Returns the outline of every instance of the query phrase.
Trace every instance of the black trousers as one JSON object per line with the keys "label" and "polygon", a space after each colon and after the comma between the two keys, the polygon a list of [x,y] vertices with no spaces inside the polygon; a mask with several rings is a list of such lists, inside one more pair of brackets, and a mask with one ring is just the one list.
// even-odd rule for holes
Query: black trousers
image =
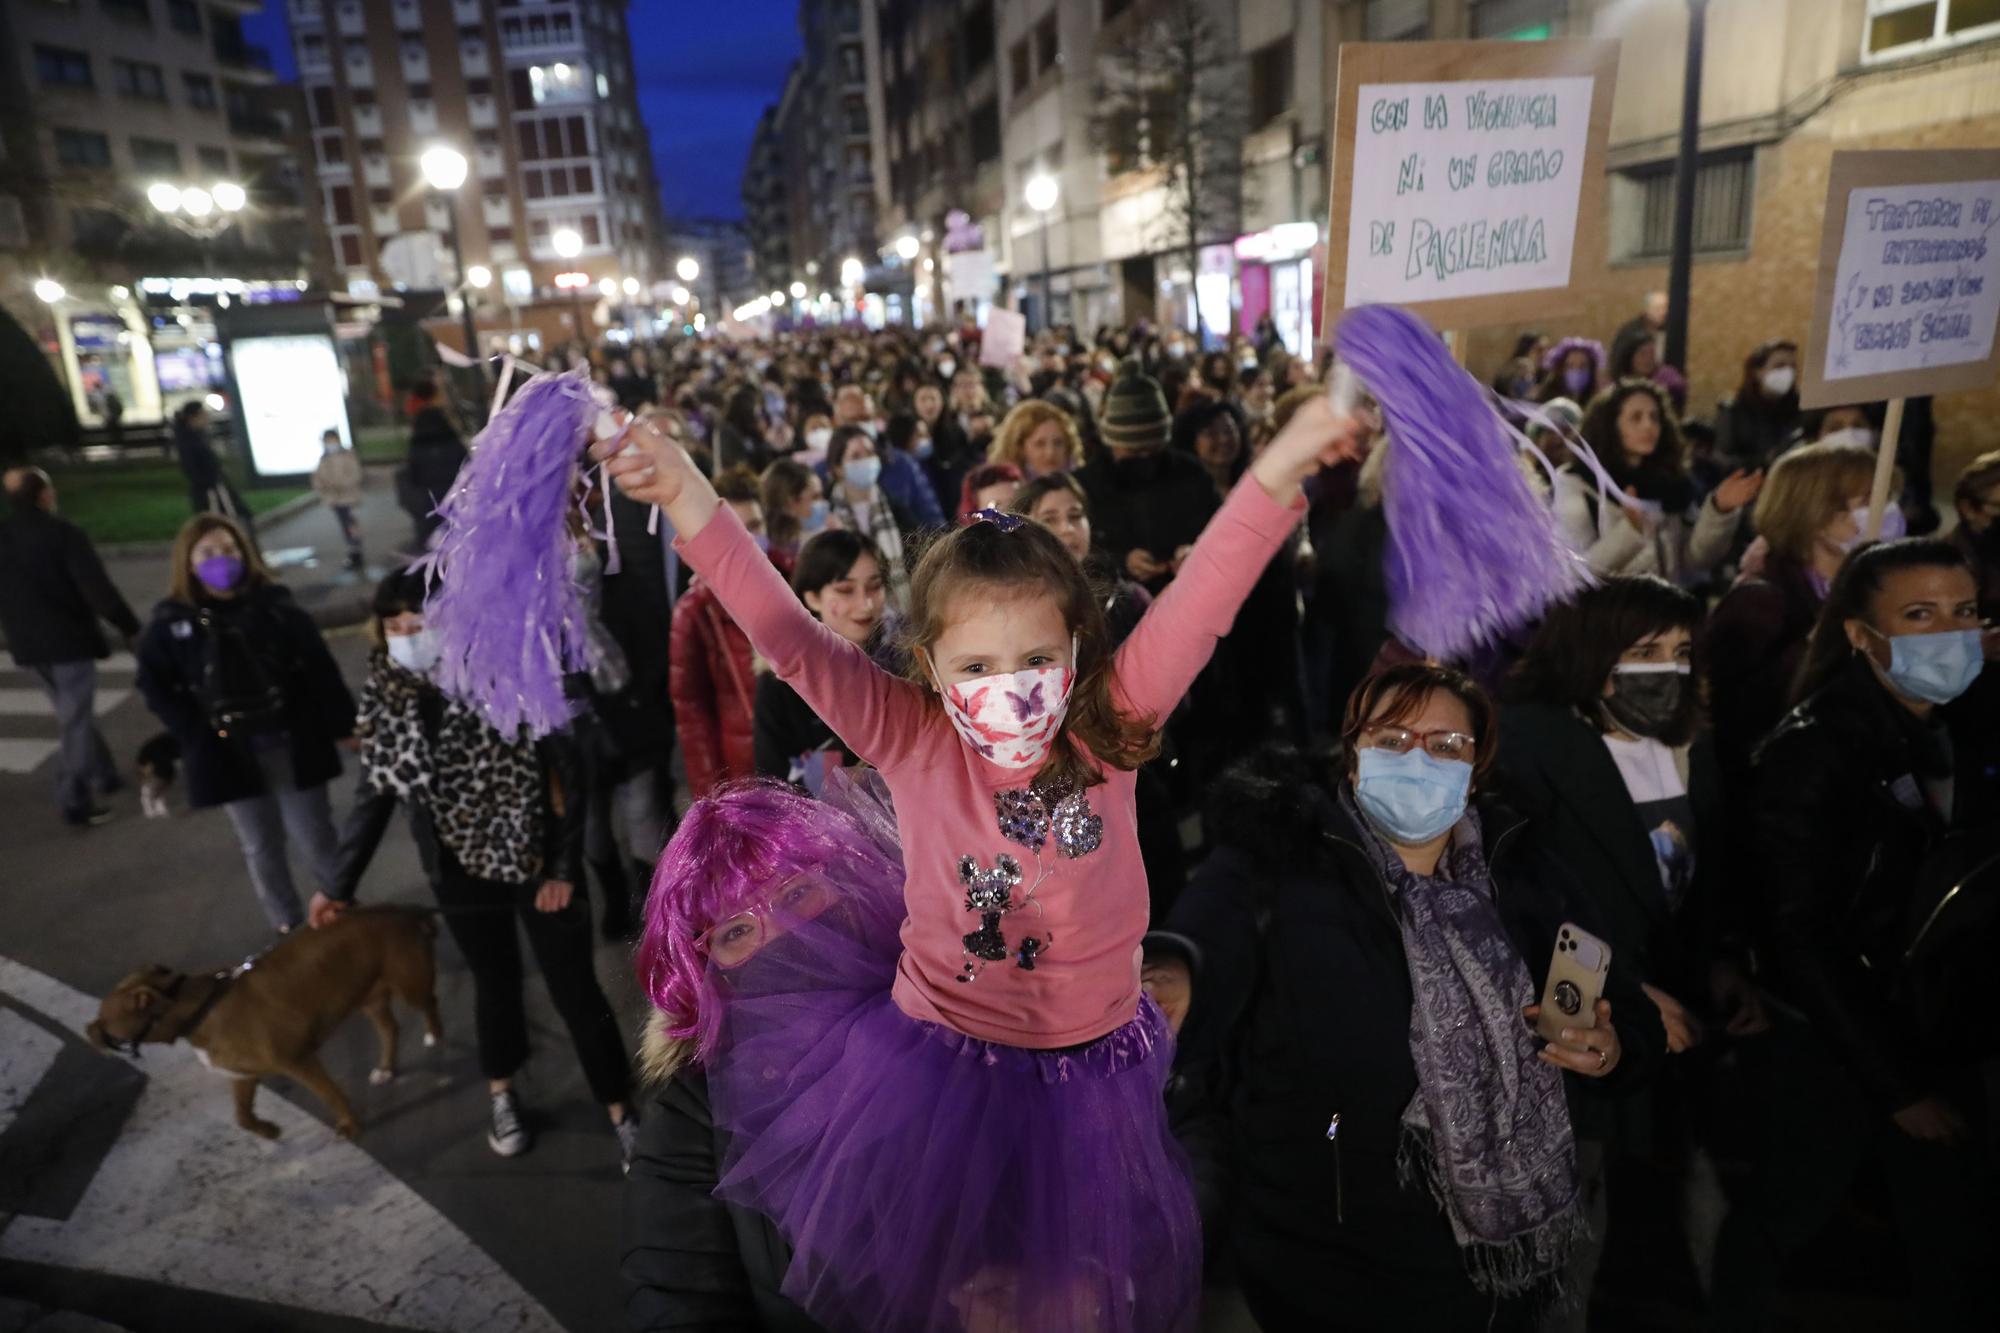
{"label": "black trousers", "polygon": [[1985,1122],[1976,1088],[1947,1094],[1974,1127],[1974,1143],[1951,1146],[1912,1139],[1895,1125],[1887,1112],[1871,1106],[1818,1033],[1797,1020],[1781,1020],[1766,1034],[1741,1041],[1748,1113],[1755,1117],[1752,1173],[1718,1236],[1712,1299],[1714,1326],[1725,1330],[1761,1330],[1779,1327],[1778,1304],[1784,1264],[1835,1216],[1863,1164],[1873,1157],[1882,1165],[1914,1288],[1913,1311],[1927,1330],[1990,1330],[2000,1326],[1991,1274],[1995,1245],[1994,1173],[1977,1141]]}
{"label": "black trousers", "polygon": [[556,1008],[568,1030],[593,1097],[603,1105],[626,1100],[631,1086],[630,1068],[615,1016],[595,975],[590,911],[584,885],[578,884],[569,905],[560,911],[546,914],[532,907],[532,889],[485,880],[469,874],[447,848],[440,847],[440,863],[433,887],[439,905],[445,909],[511,907],[516,910],[445,911],[443,921],[467,961],[474,982],[476,1035],[481,1073],[489,1079],[511,1078],[527,1060],[529,1047],[520,934],[524,930]]}

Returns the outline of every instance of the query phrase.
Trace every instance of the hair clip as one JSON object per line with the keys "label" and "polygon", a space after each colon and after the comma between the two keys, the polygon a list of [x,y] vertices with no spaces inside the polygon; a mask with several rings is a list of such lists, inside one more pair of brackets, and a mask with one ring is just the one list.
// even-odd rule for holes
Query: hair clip
{"label": "hair clip", "polygon": [[1019,530],[1026,520],[1022,516],[990,508],[985,508],[968,514],[962,522],[968,526],[977,523],[991,523],[1004,533],[1011,534]]}

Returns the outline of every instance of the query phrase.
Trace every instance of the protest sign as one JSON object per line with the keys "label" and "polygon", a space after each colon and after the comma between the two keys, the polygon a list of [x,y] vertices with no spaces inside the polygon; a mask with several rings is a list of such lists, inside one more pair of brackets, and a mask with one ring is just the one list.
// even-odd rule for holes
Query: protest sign
{"label": "protest sign", "polygon": [[2000,377],[2000,339],[1995,339],[2000,302],[2000,149],[1837,152],[1831,162],[1813,322],[1801,371],[1801,404],[1811,408],[1983,387]]}
{"label": "protest sign", "polygon": [[1403,305],[1446,330],[1536,317],[1575,305],[1577,275],[1602,260],[1605,156],[1619,47],[1614,40],[1357,43],[1341,45],[1326,289],[1327,326],[1345,309],[1378,301]]}
{"label": "protest sign", "polygon": [[989,311],[981,340],[980,365],[1010,370],[1023,354],[1026,338],[1025,316],[1020,312],[996,306]]}

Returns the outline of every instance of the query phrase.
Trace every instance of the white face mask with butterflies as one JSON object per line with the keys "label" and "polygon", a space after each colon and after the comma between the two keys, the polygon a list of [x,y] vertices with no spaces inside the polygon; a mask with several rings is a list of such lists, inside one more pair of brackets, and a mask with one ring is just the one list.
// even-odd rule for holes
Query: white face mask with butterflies
{"label": "white face mask with butterflies", "polygon": [[[1075,680],[1074,665],[1033,668],[1006,674],[980,676],[946,687],[931,669],[949,721],[968,746],[993,763],[1009,769],[1038,768],[1046,759],[1067,712]],[[1072,641],[1072,663],[1076,656],[1076,644]]]}

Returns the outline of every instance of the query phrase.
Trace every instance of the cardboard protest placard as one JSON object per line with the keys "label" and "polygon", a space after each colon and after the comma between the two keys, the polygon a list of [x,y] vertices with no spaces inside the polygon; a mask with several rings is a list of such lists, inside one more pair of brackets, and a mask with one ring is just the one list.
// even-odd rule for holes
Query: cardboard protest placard
{"label": "cardboard protest placard", "polygon": [[1440,328],[1462,328],[1546,315],[1578,304],[1577,275],[1602,260],[1605,156],[1615,84],[1618,42],[1580,39],[1533,42],[1497,41],[1358,43],[1341,45],[1325,295],[1327,328],[1348,308],[1381,301],[1406,306]]}
{"label": "cardboard protest placard", "polygon": [[1026,327],[1025,316],[1020,312],[996,306],[989,311],[981,342],[980,362],[982,366],[1010,369],[1025,351]]}
{"label": "cardboard protest placard", "polygon": [[1979,388],[2000,377],[2000,161],[2000,149],[1835,152],[1831,160],[1814,314],[1801,369],[1800,404],[1810,408]]}

